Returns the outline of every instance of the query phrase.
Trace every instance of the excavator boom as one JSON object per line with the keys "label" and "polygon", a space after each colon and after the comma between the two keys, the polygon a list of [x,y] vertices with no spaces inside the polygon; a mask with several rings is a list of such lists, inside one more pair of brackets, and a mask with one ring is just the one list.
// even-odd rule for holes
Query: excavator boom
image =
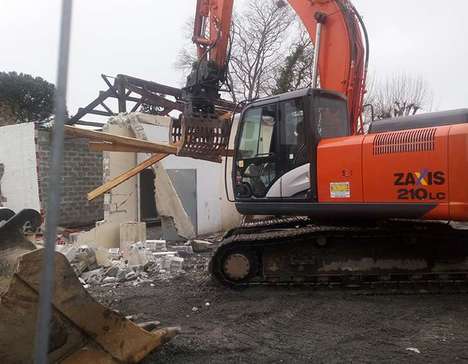
{"label": "excavator boom", "polygon": [[[215,108],[216,100],[220,98],[220,89],[225,82],[229,59],[228,52],[234,0],[197,0],[193,40],[197,47],[198,59],[187,79],[184,95],[187,105],[179,120],[172,125],[169,138],[178,148],[178,155],[211,160],[220,160],[221,155],[225,157],[231,129],[231,119]],[[367,70],[368,50],[367,33],[359,15],[353,5],[347,0],[289,0],[289,3],[302,21],[316,47],[315,73],[320,80],[321,88],[337,92],[347,97],[350,129],[353,134],[363,132],[360,121]],[[277,6],[286,5],[281,0]]]}

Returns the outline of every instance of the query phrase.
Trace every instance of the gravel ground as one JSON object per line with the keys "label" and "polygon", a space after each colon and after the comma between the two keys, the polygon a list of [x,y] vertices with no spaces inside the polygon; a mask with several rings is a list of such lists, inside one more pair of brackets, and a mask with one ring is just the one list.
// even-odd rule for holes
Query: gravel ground
{"label": "gravel ground", "polygon": [[146,283],[136,287],[125,285],[112,289],[97,287],[91,289],[91,293],[100,301],[127,315],[133,315],[136,322],[159,320],[163,326],[182,326],[182,332],[159,351],[151,354],[143,363],[351,363],[445,363],[468,362],[468,314],[467,295],[360,295],[353,291],[318,291],[307,288],[281,288],[259,287],[242,290],[229,290],[211,281],[204,270],[208,256],[195,255],[185,261],[186,273],[165,281],[153,281],[154,287]]}

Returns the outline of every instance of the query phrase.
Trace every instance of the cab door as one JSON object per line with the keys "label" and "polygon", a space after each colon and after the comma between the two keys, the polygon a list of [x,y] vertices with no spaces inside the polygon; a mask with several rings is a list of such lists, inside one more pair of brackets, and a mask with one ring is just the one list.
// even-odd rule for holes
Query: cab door
{"label": "cab door", "polygon": [[312,139],[307,136],[305,128],[305,103],[309,99],[302,97],[283,101],[279,103],[279,112],[280,116],[279,131],[279,139],[278,174],[281,176],[271,189],[270,193],[280,195],[282,199],[295,199],[306,200],[311,184],[310,174],[310,163],[307,152],[309,143]]}
{"label": "cab door", "polygon": [[250,107],[244,113],[240,124],[237,143],[238,147],[235,158],[235,164],[233,174],[236,198],[245,199],[249,199],[253,198],[262,199],[269,198],[268,193],[271,187],[276,181],[278,177],[278,155],[277,151],[278,139],[278,103],[272,103],[261,106]]}

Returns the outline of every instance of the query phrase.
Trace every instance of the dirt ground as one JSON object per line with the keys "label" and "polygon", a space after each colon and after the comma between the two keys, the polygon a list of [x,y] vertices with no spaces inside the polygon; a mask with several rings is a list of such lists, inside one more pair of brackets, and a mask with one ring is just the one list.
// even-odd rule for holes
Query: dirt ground
{"label": "dirt ground", "polygon": [[[107,288],[95,288],[90,292],[101,301],[126,315],[133,315],[136,322],[159,320],[163,326],[182,326],[182,332],[159,351],[151,354],[144,363],[359,363],[445,363],[468,362],[468,295],[362,295],[352,291],[319,291],[308,288],[279,288],[259,287],[242,290],[230,290],[211,281],[203,269],[209,256],[194,256],[186,261],[186,273],[167,281],[154,281],[152,286],[148,283],[136,287],[124,285],[111,290]],[[409,348],[420,350],[419,354],[414,351]]]}

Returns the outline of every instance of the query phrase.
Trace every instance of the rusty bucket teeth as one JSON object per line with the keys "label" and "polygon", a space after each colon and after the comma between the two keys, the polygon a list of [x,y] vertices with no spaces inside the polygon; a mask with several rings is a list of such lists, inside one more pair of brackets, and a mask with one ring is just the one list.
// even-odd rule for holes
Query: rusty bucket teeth
{"label": "rusty bucket teeth", "polygon": [[[61,253],[54,253],[54,288],[52,302],[53,312],[51,323],[50,345],[48,357],[50,363],[138,363],[150,352],[161,347],[180,332],[180,327],[171,327],[148,331],[117,313],[95,301],[80,283],[67,259]],[[15,269],[8,275],[4,275],[8,282],[0,292],[0,363],[30,363],[34,347],[42,265],[44,254],[43,249],[28,251],[24,249],[11,251],[14,242],[10,242],[8,252],[14,252],[16,260]]]}
{"label": "rusty bucket teeth", "polygon": [[172,145],[176,145],[178,149],[177,155],[217,162],[221,162],[221,158],[226,155],[228,147],[232,123],[229,112],[227,116],[221,116],[216,113],[200,113],[191,112],[182,114],[180,118],[172,121],[170,128],[170,140]]}

